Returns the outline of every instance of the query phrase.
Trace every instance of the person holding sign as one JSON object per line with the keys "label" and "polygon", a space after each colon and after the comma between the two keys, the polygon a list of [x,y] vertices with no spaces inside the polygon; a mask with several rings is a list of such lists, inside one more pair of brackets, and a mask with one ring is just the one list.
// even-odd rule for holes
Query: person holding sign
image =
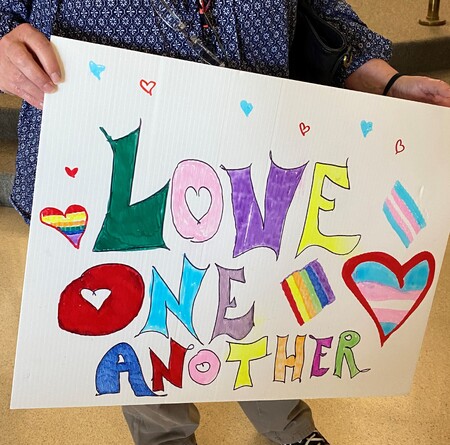
{"label": "person holding sign", "polygon": [[[281,77],[289,77],[289,44],[295,31],[296,0],[241,1],[231,6],[223,0],[175,2],[171,0],[112,0],[106,3],[96,3],[89,0],[38,0],[20,1],[4,0],[0,9],[0,89],[25,99],[20,116],[17,169],[11,201],[28,223],[31,215],[33,194],[44,93],[56,93],[58,84],[63,81],[62,70],[48,38],[51,34],[93,42]],[[331,22],[345,34],[352,48],[351,59],[337,70],[333,81],[335,85],[351,89],[440,105],[450,106],[450,86],[444,82],[424,77],[399,75],[388,63],[391,52],[390,41],[368,29],[344,0],[313,0],[313,6],[321,17]],[[136,444],[195,445],[195,431],[199,422],[198,412],[192,404],[124,406],[124,413]],[[283,444],[325,444],[329,443],[315,429],[310,410],[304,402],[295,400],[286,401],[242,402],[241,406],[258,431],[273,442]]]}

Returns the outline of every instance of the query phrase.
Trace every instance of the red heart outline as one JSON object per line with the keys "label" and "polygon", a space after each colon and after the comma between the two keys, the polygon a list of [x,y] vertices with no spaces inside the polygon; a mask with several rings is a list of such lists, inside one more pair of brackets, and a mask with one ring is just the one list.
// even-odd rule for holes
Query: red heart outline
{"label": "red heart outline", "polygon": [[156,82],[151,80],[152,81],[146,81],[145,79],[141,79],[140,82],[140,86],[145,92],[151,96],[152,96],[152,91],[155,86],[156,86]]}
{"label": "red heart outline", "polygon": [[303,122],[302,121],[299,125],[300,133],[301,131],[302,136],[305,136],[310,130],[311,129],[309,125],[307,125]]}
{"label": "red heart outline", "polygon": [[396,153],[397,154],[402,153],[406,148],[404,144],[403,143],[402,139],[398,139],[396,143],[395,149]]}
{"label": "red heart outline", "polygon": [[[81,240],[85,233],[88,221],[88,213],[86,209],[81,205],[73,204],[68,207],[64,213],[60,210],[56,208],[50,207],[45,208],[41,211],[39,216],[41,223],[58,231],[62,235],[77,249],[79,249]],[[68,213],[75,213],[78,212],[83,212],[86,214],[85,229],[81,234],[79,239],[77,243],[74,243],[72,239],[71,239],[62,231],[57,226],[47,223],[43,221],[43,217],[50,215],[57,215],[62,216],[66,218]]]}
{"label": "red heart outline", "polygon": [[[435,275],[435,260],[433,255],[427,251],[423,251],[413,257],[402,266],[395,258],[388,254],[383,252],[369,252],[349,259],[344,265],[342,271],[342,276],[345,283],[368,313],[373,320],[379,333],[381,344],[382,347],[386,341],[395,331],[399,329],[422,302],[431,286]],[[372,308],[362,293],[353,279],[352,275],[357,266],[365,262],[376,262],[381,264],[394,273],[401,289],[404,285],[404,278],[408,272],[423,261],[427,262],[429,266],[429,273],[426,284],[419,296],[401,322],[386,336],[377,317]]]}

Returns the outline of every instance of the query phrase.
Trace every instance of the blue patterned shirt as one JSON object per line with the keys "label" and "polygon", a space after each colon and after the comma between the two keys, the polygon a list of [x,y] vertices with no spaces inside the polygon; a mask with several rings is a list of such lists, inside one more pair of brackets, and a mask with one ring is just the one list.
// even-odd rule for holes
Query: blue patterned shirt
{"label": "blue patterned shirt", "polygon": [[[198,50],[190,45],[184,35],[172,28],[166,18],[160,0],[0,0],[0,38],[21,23],[28,22],[48,36],[52,34],[64,37],[185,59],[199,61]],[[295,28],[297,0],[213,0],[212,13],[217,29],[218,39],[211,31],[202,29],[197,1],[193,0],[166,0],[183,22],[188,25],[189,32],[205,39],[214,52],[232,68],[288,78],[289,48]],[[353,49],[353,56],[351,65],[337,73],[336,85],[340,85],[355,70],[369,60],[374,58],[389,60],[391,53],[391,43],[367,27],[344,0],[313,0],[313,5],[322,17],[332,22],[345,33]],[[24,101],[20,114],[18,132],[19,143],[11,202],[28,223],[31,213],[41,120],[41,112]]]}

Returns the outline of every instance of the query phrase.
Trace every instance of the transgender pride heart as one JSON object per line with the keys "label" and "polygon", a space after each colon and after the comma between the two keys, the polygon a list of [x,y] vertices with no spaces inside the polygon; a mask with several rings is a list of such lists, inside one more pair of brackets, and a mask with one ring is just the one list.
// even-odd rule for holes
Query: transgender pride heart
{"label": "transgender pride heart", "polygon": [[85,232],[88,220],[88,215],[86,209],[79,205],[72,205],[67,208],[65,213],[58,209],[50,207],[43,209],[40,213],[40,219],[42,223],[55,229],[68,239],[74,247],[78,249],[80,244],[81,239]]}
{"label": "transgender pride heart", "polygon": [[393,333],[398,330],[417,308],[425,297],[433,281],[435,272],[435,259],[430,252],[425,251],[416,255],[403,265],[390,255],[382,252],[373,252],[360,255],[352,258],[345,263],[341,274],[346,284],[369,314],[375,323],[378,330],[382,346]]}

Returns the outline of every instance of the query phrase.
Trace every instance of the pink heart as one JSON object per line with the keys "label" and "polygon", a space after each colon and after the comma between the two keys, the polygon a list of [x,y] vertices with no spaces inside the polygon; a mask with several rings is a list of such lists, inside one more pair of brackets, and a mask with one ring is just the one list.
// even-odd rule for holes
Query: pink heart
{"label": "pink heart", "polygon": [[140,82],[140,86],[145,92],[151,96],[152,96],[152,91],[155,86],[156,86],[156,82],[152,81],[146,81],[145,79],[141,79]]}
{"label": "pink heart", "polygon": [[304,137],[310,130],[310,126],[305,124],[306,123],[302,122],[299,125],[300,132],[301,132]]}
{"label": "pink heart", "polygon": [[405,146],[403,143],[402,139],[398,139],[400,140],[397,140],[395,148],[396,154],[398,154],[404,151],[406,147]]}

